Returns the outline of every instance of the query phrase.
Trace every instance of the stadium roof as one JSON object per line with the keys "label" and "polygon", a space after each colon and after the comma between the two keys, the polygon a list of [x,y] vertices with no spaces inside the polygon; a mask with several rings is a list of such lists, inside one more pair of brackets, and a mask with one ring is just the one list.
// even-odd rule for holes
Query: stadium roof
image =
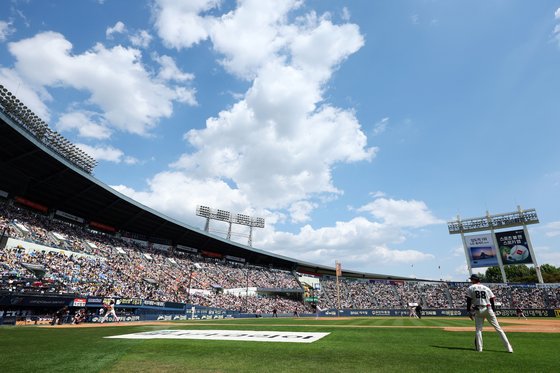
{"label": "stadium roof", "polygon": [[[243,258],[251,263],[295,270],[305,273],[324,275],[335,275],[335,268],[300,261],[268,252],[230,241],[173,219],[135,201],[111,188],[38,140],[35,136],[0,107],[0,191],[7,192],[10,198],[19,198],[48,208],[50,213],[58,210],[82,219],[87,223],[96,222],[98,227],[113,228],[117,231],[138,234],[149,241],[158,243],[169,242],[173,245],[182,245],[202,251],[206,251]],[[409,278],[351,271],[345,269],[342,274],[347,277],[405,280],[414,280]]]}

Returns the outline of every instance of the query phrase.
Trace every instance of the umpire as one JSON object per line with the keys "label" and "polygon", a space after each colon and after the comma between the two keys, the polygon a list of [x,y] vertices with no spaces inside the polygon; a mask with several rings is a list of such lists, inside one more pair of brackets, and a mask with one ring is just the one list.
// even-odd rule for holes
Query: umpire
{"label": "umpire", "polygon": [[56,324],[60,325],[64,323],[64,319],[69,313],[69,308],[68,306],[64,306],[64,307],[55,312],[51,321],[51,325],[56,325]]}

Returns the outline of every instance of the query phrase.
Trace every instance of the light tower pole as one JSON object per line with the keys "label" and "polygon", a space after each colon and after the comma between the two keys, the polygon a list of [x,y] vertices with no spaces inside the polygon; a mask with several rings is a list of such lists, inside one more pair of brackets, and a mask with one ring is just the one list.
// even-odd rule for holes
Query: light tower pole
{"label": "light tower pole", "polygon": [[231,212],[219,209],[215,209],[207,206],[197,206],[196,211],[196,215],[206,218],[205,227],[205,231],[209,233],[210,219],[222,221],[228,223],[227,239],[231,241],[232,229],[232,225],[235,224],[249,226],[248,246],[252,247],[253,228],[264,228],[265,224],[265,219],[260,217],[253,217],[242,214],[232,214]]}

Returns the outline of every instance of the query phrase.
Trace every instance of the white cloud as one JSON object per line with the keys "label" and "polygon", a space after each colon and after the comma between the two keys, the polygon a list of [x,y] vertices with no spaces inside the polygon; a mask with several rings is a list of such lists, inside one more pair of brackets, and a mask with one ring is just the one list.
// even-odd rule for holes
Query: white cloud
{"label": "white cloud", "polygon": [[119,21],[112,27],[110,27],[106,29],[106,37],[109,39],[113,38],[113,34],[124,33],[126,32],[126,27],[124,23],[120,21]]}
{"label": "white cloud", "polygon": [[[353,112],[333,107],[323,102],[323,86],[339,63],[363,45],[363,39],[355,25],[334,25],[325,17],[318,17],[313,13],[289,24],[287,14],[301,5],[300,1],[279,1],[267,2],[247,0],[238,3],[238,7],[220,17],[203,14],[215,3],[211,2],[197,2],[191,7],[160,0],[155,23],[160,26],[171,8],[175,22],[183,16],[179,13],[192,13],[206,19],[194,28],[205,26],[204,39],[209,38],[214,49],[223,55],[222,63],[231,73],[244,78],[253,77],[252,85],[240,101],[207,121],[205,129],[188,131],[185,138],[196,151],[180,157],[172,166],[202,178],[220,178],[228,181],[233,189],[238,188],[255,206],[286,210],[295,202],[308,201],[307,206],[317,206],[308,200],[325,193],[336,195],[342,193],[332,184],[331,169],[337,163],[373,160],[377,149],[367,146],[367,139]],[[169,44],[180,49],[193,44],[192,36],[185,36],[184,24],[165,22],[165,30],[159,28],[159,35]],[[294,220],[306,219],[299,209],[291,209],[299,215]]]}
{"label": "white cloud", "polygon": [[133,46],[140,48],[147,48],[151,42],[153,38],[149,32],[145,30],[140,30],[135,32],[129,31],[123,22],[119,21],[112,27],[108,27],[106,30],[106,38],[110,40],[114,39],[114,34],[119,34],[128,35],[128,38]]}
{"label": "white cloud", "polygon": [[[249,205],[249,201],[240,190],[231,188],[224,181],[217,179],[203,179],[188,176],[180,172],[168,172],[159,174],[150,180],[148,190],[140,192],[123,185],[113,186],[116,190],[157,210],[194,226],[202,227],[204,222],[193,214],[197,205],[206,205],[231,211],[266,217],[266,227],[253,233],[253,246],[282,255],[309,262],[332,266],[335,260],[343,259],[345,268],[370,272],[385,273],[388,265],[416,264],[425,263],[436,259],[433,254],[414,249],[399,249],[395,247],[406,243],[408,233],[404,232],[401,226],[384,222],[373,222],[363,217],[357,217],[347,221],[339,221],[333,226],[316,229],[307,224],[296,233],[280,232],[276,225],[283,220],[282,214],[265,210],[249,211],[243,210]],[[233,231],[239,233],[232,239],[247,244],[246,228],[233,226]],[[303,202],[292,205],[296,211],[290,211],[292,219],[299,216],[300,208],[306,213],[311,208]],[[220,230],[219,223],[214,223],[214,230]],[[221,226],[223,237],[228,227]]]}
{"label": "white cloud", "polygon": [[[553,37],[558,43],[560,46],[560,24],[556,24],[553,31]],[[560,21],[560,8],[558,8],[555,12],[555,19],[559,21]]]}
{"label": "white cloud", "polygon": [[0,21],[0,42],[2,42],[6,40],[8,36],[14,32],[15,30],[10,22],[2,21]]}
{"label": "white cloud", "polygon": [[[297,201],[323,193],[341,193],[332,183],[331,167],[338,162],[351,162],[371,159],[375,153],[375,149],[365,148],[366,138],[360,130],[355,117],[351,113],[327,107],[318,112],[307,116],[290,114],[290,107],[276,102],[271,105],[278,105],[278,109],[268,107],[264,104],[253,110],[245,100],[233,106],[231,110],[220,113],[219,117],[208,119],[206,130],[190,130],[186,136],[190,144],[198,149],[195,153],[183,155],[173,166],[200,177],[218,177],[232,180],[236,187],[240,188],[256,206],[264,206],[272,208],[284,208]],[[291,115],[295,123],[285,119]]]}
{"label": "white cloud", "polygon": [[91,146],[86,144],[78,143],[77,142],[76,146],[98,161],[106,161],[115,163],[119,163],[134,164],[138,162],[135,158],[130,156],[126,156],[122,150],[115,148],[111,146]]}
{"label": "white cloud", "polygon": [[343,21],[349,21],[351,17],[351,14],[348,8],[347,7],[343,7],[342,11],[342,15],[341,16]]}
{"label": "white cloud", "polygon": [[386,129],[389,123],[389,118],[387,117],[383,118],[379,121],[380,122],[375,123],[373,130],[373,135],[375,136],[385,132]]}
{"label": "white cloud", "polygon": [[71,53],[72,45],[63,35],[53,32],[44,32],[33,37],[9,44],[10,53],[16,58],[15,69],[19,75],[29,86],[41,89],[48,86],[67,87],[89,92],[91,97],[84,104],[93,104],[99,108],[107,127],[136,134],[144,135],[157,125],[159,119],[169,117],[173,110],[172,105],[174,101],[195,104],[194,93],[189,87],[167,85],[145,69],[141,61],[141,52],[136,49],[119,46],[108,49],[99,43],[83,54],[75,55]]}
{"label": "white cloud", "polygon": [[463,247],[464,246],[457,246],[456,248],[452,250],[452,255],[456,257],[464,257],[465,255],[465,251]]}
{"label": "white cloud", "polygon": [[103,121],[96,113],[85,111],[76,111],[74,112],[68,112],[60,116],[60,117],[56,126],[57,130],[61,132],[76,130],[78,131],[79,136],[83,137],[99,139],[108,139],[111,135],[111,130],[107,127]]}
{"label": "white cloud", "polygon": [[172,57],[168,56],[157,56],[157,55],[153,57],[161,66],[158,76],[161,80],[168,81],[172,80],[179,81],[190,81],[194,79],[194,75],[189,73],[185,73],[178,68],[175,62]]}
{"label": "white cloud", "polygon": [[[373,222],[361,216],[329,227],[315,229],[307,225],[296,234],[277,231],[278,225],[288,219],[293,223],[306,222],[313,211],[332,196],[340,196],[343,192],[334,185],[332,169],[338,163],[372,161],[378,149],[369,145],[353,110],[331,106],[324,98],[325,85],[341,63],[365,43],[357,26],[352,24],[334,25],[328,15],[318,16],[312,11],[290,23],[288,13],[300,7],[301,1],[238,1],[237,8],[221,16],[217,16],[217,1],[178,2],[163,0],[157,2],[155,17],[158,34],[168,46],[179,49],[186,48],[207,39],[216,53],[223,57],[220,62],[232,74],[251,81],[250,88],[229,108],[208,119],[205,128],[190,130],[184,137],[194,151],[184,154],[169,166],[172,170],[161,172],[150,179],[146,191],[136,191],[122,184],[114,188],[147,205],[183,221],[200,226],[203,222],[192,217],[197,205],[206,205],[242,213],[251,205],[254,214],[265,217],[267,226],[255,234],[254,245],[284,255],[297,254],[298,259],[330,265],[343,256],[347,267],[367,269],[389,263],[409,263],[433,260],[433,255],[414,249],[398,249],[392,246],[404,244],[409,233],[404,231],[442,222],[433,216],[422,201],[398,201],[382,198],[363,208],[380,221]],[[175,63],[168,64],[165,57],[157,57],[161,65],[160,80],[178,76]]]}
{"label": "white cloud", "polygon": [[[138,192],[124,186],[117,187],[145,204],[178,218],[188,219],[197,204],[215,205],[234,211],[242,211],[250,206],[283,220],[287,213],[292,222],[304,222],[325,197],[341,195],[341,191],[334,186],[331,174],[332,167],[338,163],[373,160],[377,149],[367,146],[367,139],[352,110],[336,108],[323,102],[323,86],[339,63],[363,45],[363,39],[354,25],[335,26],[326,18],[312,14],[295,24],[288,23],[286,13],[299,6],[299,1],[260,2],[251,0],[238,2],[238,8],[220,17],[203,16],[207,20],[195,26],[175,23],[187,14],[199,16],[217,4],[210,1],[184,3],[159,1],[156,22],[159,27],[159,35],[169,44],[179,49],[192,45],[195,39],[184,27],[205,27],[204,38],[209,37],[215,50],[225,56],[223,63],[230,72],[241,76],[250,71],[254,79],[248,91],[230,108],[207,120],[206,128],[189,131],[184,137],[195,151],[183,155],[171,165],[171,170],[159,173],[150,179],[147,191]],[[191,80],[192,76],[181,72],[169,57],[154,56],[161,66],[158,78],[162,80]],[[250,44],[252,50],[267,49],[262,55],[244,56]],[[307,49],[315,50],[322,58],[316,58]],[[189,191],[182,195],[178,190]]]}
{"label": "white cloud", "polygon": [[187,1],[167,0],[156,0],[154,9],[156,15],[155,26],[158,31],[159,35],[167,46],[178,49],[187,48],[204,40],[208,37],[208,28],[211,27],[212,20],[199,15],[199,13],[204,13],[220,4],[220,0],[191,0]]}
{"label": "white cloud", "polygon": [[346,268],[371,272],[383,273],[385,265],[418,263],[433,260],[434,255],[416,250],[400,250],[389,247],[395,244],[402,244],[405,240],[404,235],[398,227],[369,221],[361,216],[346,222],[337,222],[334,226],[315,229],[308,225],[302,227],[298,234],[282,232],[271,232],[263,239],[259,230],[257,243],[258,247],[266,246],[268,250],[284,255],[297,254],[297,259],[332,266],[337,259],[342,259]]}
{"label": "white cloud", "polygon": [[298,223],[307,221],[311,220],[309,214],[318,206],[316,203],[312,203],[308,201],[299,201],[292,204],[288,209],[293,222]]}
{"label": "white cloud", "polygon": [[357,25],[353,24],[334,25],[331,21],[324,17],[320,17],[312,16],[307,19],[308,22],[301,28],[297,30],[297,34],[293,36],[293,40],[290,45],[294,65],[302,69],[306,74],[310,74],[312,78],[320,82],[330,78],[333,69],[337,68],[340,63],[350,55],[359,50],[364,44],[364,40]]}
{"label": "white cloud", "polygon": [[220,52],[224,57],[221,62],[230,72],[242,77],[253,78],[259,68],[278,58],[282,58],[279,52],[283,51],[292,36],[296,31],[295,26],[287,24],[287,16],[289,11],[297,8],[300,2],[295,0],[269,1],[246,0],[239,2],[239,7],[211,23],[208,32],[211,37],[214,49]]}
{"label": "white cloud", "polygon": [[140,31],[130,36],[129,38],[132,44],[133,45],[137,47],[143,48],[147,48],[151,42],[153,38],[146,30],[140,30]]}
{"label": "white cloud", "polygon": [[385,197],[386,195],[386,193],[382,191],[373,191],[375,192],[371,192],[368,194],[374,198]]}
{"label": "white cloud", "polygon": [[544,226],[545,234],[548,237],[555,237],[560,236],[560,221],[554,221],[556,222],[551,222],[547,224]]}
{"label": "white cloud", "polygon": [[359,208],[358,211],[368,212],[376,218],[381,220],[387,224],[403,227],[411,227],[416,228],[429,225],[445,223],[445,221],[437,218],[431,213],[424,202],[413,200],[408,201],[404,200],[398,200],[383,198],[379,198]]}
{"label": "white cloud", "polygon": [[48,123],[51,115],[48,106],[44,103],[52,101],[52,96],[45,89],[40,86],[33,86],[23,83],[23,80],[16,70],[5,68],[0,68],[0,80],[4,86],[30,109],[43,120]]}
{"label": "white cloud", "polygon": [[552,249],[547,246],[540,246],[534,248],[540,265],[544,264],[548,264],[553,265],[560,268],[560,252],[556,249]]}
{"label": "white cloud", "polygon": [[[458,276],[458,280],[456,281],[466,281],[466,280],[469,276],[468,266],[466,263],[456,267],[454,273]],[[473,272],[477,273],[476,272],[481,270],[480,268],[477,268],[473,269]]]}
{"label": "white cloud", "polygon": [[191,177],[179,172],[163,172],[150,179],[148,191],[136,191],[124,185],[111,186],[120,192],[157,210],[190,224],[200,226],[201,218],[193,217],[197,205],[204,205],[240,213],[244,212],[249,203],[239,190],[233,190],[224,181],[217,179],[202,179]]}

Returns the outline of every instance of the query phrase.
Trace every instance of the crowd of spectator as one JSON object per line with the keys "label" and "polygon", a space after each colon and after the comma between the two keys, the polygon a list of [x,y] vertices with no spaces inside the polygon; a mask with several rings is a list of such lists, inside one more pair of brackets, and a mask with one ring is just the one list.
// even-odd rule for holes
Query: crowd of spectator
{"label": "crowd of spectator", "polygon": [[[31,212],[1,200],[0,205],[0,231],[14,238],[48,247],[54,250],[34,250],[25,247],[25,243],[19,247],[7,249],[0,251],[1,288],[13,292],[68,293],[90,296],[122,297],[197,304],[251,312],[276,309],[281,313],[310,310],[301,300],[289,295],[302,293],[301,286],[292,271],[269,268],[205,257],[194,253],[156,249],[129,239],[120,239],[69,223]],[[223,294],[224,289],[258,288],[248,296]]]}
{"label": "crowd of spectator", "polygon": [[[159,301],[178,302],[257,313],[284,313],[295,314],[312,311],[312,307],[302,299],[303,290],[295,272],[220,259],[204,257],[198,254],[151,246],[147,243],[97,232],[83,226],[33,212],[16,206],[0,198],[0,232],[23,242],[22,246],[0,250],[0,290],[15,292],[68,293],[89,296],[139,298]],[[338,308],[369,309],[403,309],[417,303],[425,309],[464,309],[466,283],[369,280],[340,278],[337,283],[333,277],[326,276],[320,280],[320,289],[315,293],[318,309]],[[560,307],[560,287],[526,287],[497,284],[489,284],[502,308],[537,308]],[[41,244],[49,250],[27,249],[25,243]],[[256,288],[249,296],[249,288]]]}
{"label": "crowd of spectator", "polygon": [[[418,304],[424,309],[461,309],[465,307],[466,290],[470,283],[405,281],[339,279],[338,284],[333,278],[323,278],[321,282],[321,289],[318,294],[320,308],[337,308],[340,303],[340,308],[367,309],[403,309],[408,308],[412,305]],[[533,309],[556,308],[560,307],[560,287],[536,287],[499,284],[488,284],[496,297],[496,301],[499,307],[512,309],[514,308]]]}

